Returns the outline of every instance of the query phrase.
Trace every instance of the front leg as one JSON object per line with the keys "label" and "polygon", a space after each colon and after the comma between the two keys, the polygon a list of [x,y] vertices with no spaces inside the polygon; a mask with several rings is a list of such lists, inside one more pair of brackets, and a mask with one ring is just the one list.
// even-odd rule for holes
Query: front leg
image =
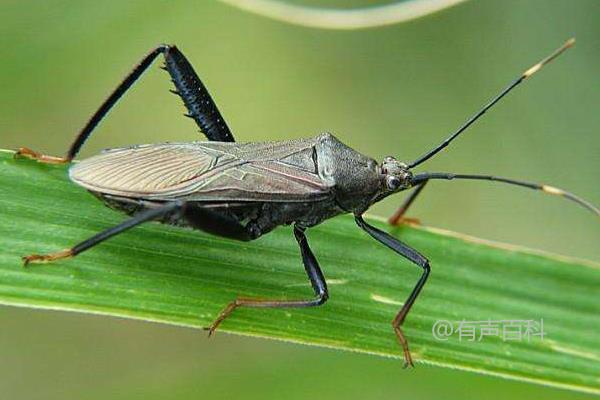
{"label": "front leg", "polygon": [[121,98],[149,67],[160,54],[164,55],[165,63],[164,68],[170,75],[177,90],[173,91],[182,98],[188,111],[187,115],[194,120],[208,139],[214,141],[231,142],[235,141],[233,136],[212,98],[189,62],[176,46],[166,45],[159,45],[147,54],[130,72],[96,111],[81,130],[64,157],[49,156],[27,148],[20,148],[14,156],[33,159],[43,163],[50,163],[57,164],[70,162],[78,153],[83,145],[98,125]]}
{"label": "front leg", "polygon": [[405,361],[405,366],[413,366],[412,358],[409,350],[408,343],[401,328],[402,324],[424,285],[430,272],[429,261],[417,251],[390,235],[366,223],[361,215],[356,215],[355,220],[359,226],[375,239],[423,269],[423,273],[405,303],[392,322],[393,329],[403,349]]}
{"label": "front leg", "polygon": [[403,223],[409,223],[420,224],[420,220],[413,218],[408,218],[404,217],[404,216],[408,209],[424,188],[428,181],[425,181],[418,185],[404,202],[392,216],[388,219],[388,223],[392,225],[400,225]]}

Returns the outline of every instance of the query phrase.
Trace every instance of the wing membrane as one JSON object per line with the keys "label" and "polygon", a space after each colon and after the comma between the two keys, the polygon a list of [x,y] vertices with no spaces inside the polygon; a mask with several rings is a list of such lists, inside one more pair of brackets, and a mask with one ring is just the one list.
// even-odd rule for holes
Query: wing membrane
{"label": "wing membrane", "polygon": [[314,141],[304,139],[286,142],[249,143],[245,144],[214,142],[172,143],[139,146],[110,150],[74,165],[69,172],[73,181],[90,190],[115,195],[148,199],[163,200],[182,198],[199,201],[298,201],[330,196],[330,189],[320,178],[314,166],[310,167]]}

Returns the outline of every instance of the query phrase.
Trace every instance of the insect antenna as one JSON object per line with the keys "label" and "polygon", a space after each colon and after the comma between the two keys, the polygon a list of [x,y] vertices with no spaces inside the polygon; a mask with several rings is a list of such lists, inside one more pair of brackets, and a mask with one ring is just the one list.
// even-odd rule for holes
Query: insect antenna
{"label": "insect antenna", "polygon": [[574,45],[576,39],[572,38],[568,40],[560,47],[548,56],[522,73],[519,77],[507,86],[503,91],[490,101],[479,111],[470,118],[457,130],[439,145],[426,153],[411,163],[410,163],[408,168],[412,168],[424,162],[442,150],[447,146],[478,119],[488,110],[513,89],[526,79],[530,77],[538,71],[545,65],[549,63],[566,50]]}
{"label": "insect antenna", "polygon": [[411,182],[413,186],[417,185],[431,179],[438,179],[449,180],[458,179],[481,180],[485,180],[499,182],[528,188],[544,192],[544,193],[563,197],[572,201],[600,216],[600,209],[592,204],[588,201],[579,197],[574,194],[559,188],[548,185],[522,181],[501,177],[486,175],[458,174],[439,172],[433,173],[422,173],[414,175]]}

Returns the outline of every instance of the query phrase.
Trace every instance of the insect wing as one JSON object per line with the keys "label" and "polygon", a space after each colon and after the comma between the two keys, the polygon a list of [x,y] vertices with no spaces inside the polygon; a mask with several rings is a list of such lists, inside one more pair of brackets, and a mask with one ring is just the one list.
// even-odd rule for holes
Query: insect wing
{"label": "insect wing", "polygon": [[331,190],[317,173],[316,162],[312,156],[313,148],[309,139],[286,142],[249,143],[245,144],[209,142],[155,144],[110,150],[74,165],[70,170],[70,176],[73,181],[92,191],[121,196],[158,200],[171,200],[184,197],[188,200],[213,202],[228,201],[304,201],[323,198],[331,195]]}

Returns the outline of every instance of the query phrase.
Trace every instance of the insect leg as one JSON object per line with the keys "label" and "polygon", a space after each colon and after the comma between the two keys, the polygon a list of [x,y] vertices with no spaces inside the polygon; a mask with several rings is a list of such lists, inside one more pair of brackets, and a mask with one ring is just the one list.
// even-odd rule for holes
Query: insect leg
{"label": "insect leg", "polygon": [[23,262],[25,267],[32,262],[48,262],[60,259],[73,257],[82,252],[114,236],[145,222],[160,218],[173,213],[182,213],[185,207],[185,202],[171,202],[156,208],[147,209],[137,214],[130,219],[122,223],[97,234],[94,236],[70,248],[53,253],[41,255],[35,254],[22,257]]}
{"label": "insect leg", "polygon": [[393,215],[388,219],[388,223],[392,225],[400,225],[404,222],[408,222],[419,223],[418,219],[404,218],[404,215],[410,206],[426,185],[428,181],[425,181],[418,185],[417,185],[413,192],[409,196]]}
{"label": "insect leg", "polygon": [[193,119],[208,139],[212,141],[229,142],[234,142],[235,140],[230,130],[213,100],[208,91],[194,70],[192,66],[182,53],[174,46],[169,46],[164,53],[165,61],[164,69],[168,71],[177,90],[172,92],[179,95],[182,99],[188,111],[185,115]]}
{"label": "insect leg", "polygon": [[78,134],[65,156],[61,157],[49,156],[27,148],[21,148],[16,152],[15,157],[22,157],[34,159],[40,162],[57,164],[70,162],[76,155],[96,127],[118,101],[148,68],[159,55],[163,54],[165,61],[164,69],[168,71],[177,90],[173,92],[181,96],[188,110],[188,114],[198,125],[209,140],[225,141],[232,142],[234,139],[211,96],[195,72],[192,66],[176,47],[162,44],[158,46],[147,54],[143,58],[130,72],[95,112]]}
{"label": "insect leg", "polygon": [[392,326],[399,341],[403,348],[405,362],[405,366],[413,366],[412,360],[408,346],[408,343],[402,331],[401,326],[424,285],[430,272],[430,268],[429,261],[417,251],[388,234],[366,223],[360,214],[355,216],[356,223],[371,236],[378,241],[423,269],[423,273],[405,303],[392,322]]}
{"label": "insect leg", "polygon": [[316,297],[308,300],[279,300],[238,298],[234,301],[228,304],[211,326],[206,328],[209,332],[209,337],[213,334],[221,323],[238,307],[275,308],[282,308],[286,307],[295,308],[317,306],[324,304],[327,300],[329,296],[325,279],[316,259],[309,246],[303,228],[294,225],[294,235],[300,247],[303,263]]}

